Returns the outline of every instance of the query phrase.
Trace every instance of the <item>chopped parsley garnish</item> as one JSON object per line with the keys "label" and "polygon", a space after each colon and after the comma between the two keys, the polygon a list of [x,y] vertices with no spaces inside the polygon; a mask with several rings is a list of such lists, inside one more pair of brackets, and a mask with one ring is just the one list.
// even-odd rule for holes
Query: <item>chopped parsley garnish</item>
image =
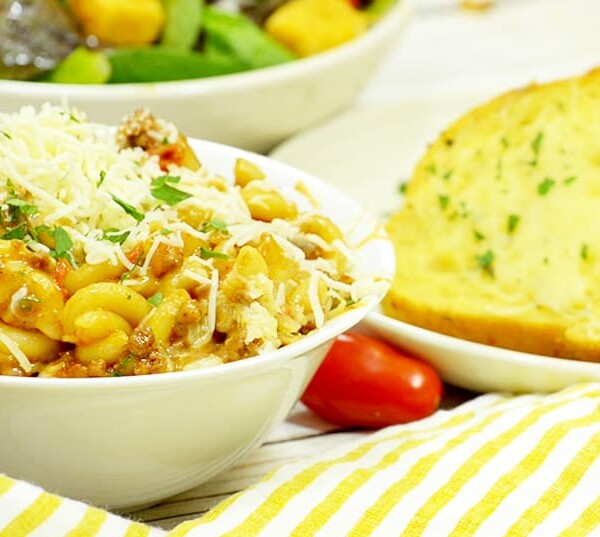
{"label": "chopped parsley garnish", "polygon": [[474,230],[474,236],[476,240],[480,241],[485,239],[485,235],[478,231],[479,230]]}
{"label": "chopped parsley garnish", "polygon": [[37,207],[22,199],[17,197],[13,197],[6,200],[5,202],[13,213],[13,218],[18,219],[21,214],[32,216],[38,213],[38,209]]}
{"label": "chopped parsley garnish", "polygon": [[520,216],[513,214],[512,214],[508,216],[507,225],[507,229],[508,233],[513,233],[517,226],[520,220]]}
{"label": "chopped parsley garnish", "polygon": [[401,181],[398,186],[398,192],[403,195],[404,193],[405,195],[408,186],[408,182],[406,181]]}
{"label": "chopped parsley garnish", "polygon": [[427,166],[426,170],[430,173],[432,174],[436,174],[437,172],[437,168],[434,164],[430,164],[432,165]]}
{"label": "chopped parsley garnish", "polygon": [[543,132],[539,132],[531,144],[531,148],[533,152],[533,160],[528,163],[532,166],[536,166],[538,162],[540,150],[541,150],[541,146],[544,136]]}
{"label": "chopped parsley garnish", "polygon": [[152,196],[172,206],[191,197],[192,194],[182,191],[170,185],[179,183],[181,177],[177,176],[164,175],[153,179],[151,185],[151,192]]}
{"label": "chopped parsley garnish", "polygon": [[217,258],[218,259],[228,259],[229,256],[227,254],[208,249],[204,247],[200,247],[200,257],[203,259]]}
{"label": "chopped parsley garnish", "polygon": [[487,250],[484,254],[476,256],[477,262],[480,267],[491,275],[493,275],[493,267],[494,255],[491,250]]}
{"label": "chopped parsley garnish", "polygon": [[6,240],[10,240],[14,239],[23,240],[27,235],[27,227],[25,223],[22,223],[17,226],[11,229],[5,231],[1,237],[0,235],[0,239]]}
{"label": "chopped parsley garnish", "polygon": [[112,199],[128,214],[134,218],[137,222],[141,222],[144,218],[144,215],[135,209],[134,207],[115,196],[111,194]]}
{"label": "chopped parsley garnish", "polygon": [[133,354],[129,354],[119,362],[119,364],[113,367],[111,374],[114,377],[120,377],[126,375],[130,375],[133,371],[135,364],[135,357]]}
{"label": "chopped parsley garnish", "polygon": [[581,245],[580,254],[581,259],[586,260],[588,259],[588,245],[585,243]]}
{"label": "chopped parsley garnish", "polygon": [[228,233],[227,225],[224,221],[217,219],[213,219],[202,224],[200,231],[205,233],[213,230],[218,231],[224,233]]}
{"label": "chopped parsley garnish", "polygon": [[130,231],[126,231],[122,232],[116,228],[110,228],[103,231],[102,240],[106,240],[113,243],[122,245],[126,240],[130,234]]}
{"label": "chopped parsley garnish", "polygon": [[442,178],[445,180],[449,180],[451,177],[453,173],[453,170],[451,170],[442,175]]}
{"label": "chopped parsley garnish", "polygon": [[97,182],[97,188],[99,188],[103,183],[105,179],[107,174],[106,173],[103,169],[99,173],[99,179]]}
{"label": "chopped parsley garnish", "polygon": [[148,298],[147,301],[151,304],[156,307],[162,302],[163,298],[162,292],[158,292]]}
{"label": "chopped parsley garnish", "polygon": [[568,185],[572,183],[576,180],[577,180],[577,176],[571,176],[564,179],[563,182],[566,185]]}
{"label": "chopped parsley garnish", "polygon": [[4,137],[5,137],[10,140],[12,140],[12,136],[8,133],[5,131],[0,131]]}
{"label": "chopped parsley garnish", "polygon": [[538,184],[538,194],[542,195],[546,195],[552,188],[555,184],[555,180],[550,178],[545,178],[542,182]]}
{"label": "chopped parsley garnish", "polygon": [[72,257],[70,250],[73,245],[72,241],[68,233],[63,227],[58,227],[49,233],[54,239],[54,248],[50,251],[50,255],[56,259],[61,258],[65,258],[71,261]]}
{"label": "chopped parsley garnish", "polygon": [[30,235],[31,235],[33,240],[39,242],[39,235],[43,233],[50,233],[52,230],[49,226],[45,225],[39,225],[34,228],[29,230]]}
{"label": "chopped parsley garnish", "polygon": [[440,207],[442,210],[446,209],[449,203],[449,197],[445,195],[438,195],[438,199]]}

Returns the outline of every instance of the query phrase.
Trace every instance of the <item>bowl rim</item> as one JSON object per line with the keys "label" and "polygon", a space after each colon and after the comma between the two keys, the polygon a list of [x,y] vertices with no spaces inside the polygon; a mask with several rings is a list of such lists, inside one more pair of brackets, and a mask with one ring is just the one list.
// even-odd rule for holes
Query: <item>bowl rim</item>
{"label": "bowl rim", "polygon": [[397,0],[383,16],[364,34],[349,42],[316,55],[282,64],[238,73],[201,78],[174,81],[109,84],[57,84],[53,83],[11,80],[0,80],[0,95],[10,93],[18,93],[24,98],[32,97],[51,99],[59,97],[90,98],[100,101],[107,101],[117,98],[139,98],[141,95],[158,99],[175,98],[189,94],[200,95],[213,93],[216,88],[222,91],[242,89],[252,86],[273,84],[291,77],[299,77],[324,70],[365,49],[370,49],[392,35],[405,21],[411,12],[411,0]]}
{"label": "bowl rim", "polygon": [[333,340],[338,335],[356,325],[378,306],[391,285],[395,263],[395,255],[392,244],[379,219],[364,209],[359,202],[338,188],[324,180],[290,165],[264,155],[218,142],[194,138],[188,138],[192,147],[197,144],[215,152],[253,159],[258,164],[273,167],[291,176],[317,184],[337,193],[344,201],[352,204],[362,217],[367,217],[378,232],[372,236],[380,242],[379,248],[382,271],[377,275],[388,284],[377,294],[365,299],[355,307],[347,310],[329,320],[321,327],[294,342],[263,354],[211,367],[204,367],[183,371],[159,373],[136,376],[74,378],[34,377],[21,377],[0,375],[0,389],[51,390],[58,390],[62,392],[69,390],[101,391],[115,389],[137,389],[160,385],[166,386],[199,378],[214,379],[224,376],[253,374],[275,362],[284,362],[301,358],[307,353],[319,346]]}

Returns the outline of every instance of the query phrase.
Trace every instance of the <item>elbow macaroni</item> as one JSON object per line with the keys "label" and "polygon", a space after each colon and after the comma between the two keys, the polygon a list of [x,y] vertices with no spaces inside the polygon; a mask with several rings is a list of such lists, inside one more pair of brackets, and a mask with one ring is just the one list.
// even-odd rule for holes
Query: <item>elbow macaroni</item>
{"label": "elbow macaroni", "polygon": [[[36,123],[38,130],[60,131],[55,138],[69,141],[71,154],[85,141],[79,176],[72,163],[60,186],[45,182],[49,171],[36,172],[47,161],[62,162],[62,151],[56,143],[35,141],[39,161],[32,173],[0,177],[0,374],[69,377],[134,375],[182,370],[247,358],[293,342],[354,303],[352,266],[341,230],[326,216],[302,208],[273,186],[255,164],[239,159],[233,170],[233,181],[209,176],[194,156],[192,168],[157,157],[162,136],[184,144],[186,140],[171,126],[161,131],[163,124],[149,115],[138,116],[140,125],[123,124],[118,136],[102,140],[99,128],[81,119],[69,123],[61,109],[49,107],[34,115],[0,115],[0,130],[10,136],[0,142],[0,169],[9,169],[13,140],[19,139],[19,125]],[[90,209],[82,207],[82,191],[90,198]],[[100,144],[92,161],[86,161],[95,144]],[[141,142],[151,139],[152,152]],[[24,133],[19,148],[29,144]],[[191,156],[189,145],[181,150]]]}

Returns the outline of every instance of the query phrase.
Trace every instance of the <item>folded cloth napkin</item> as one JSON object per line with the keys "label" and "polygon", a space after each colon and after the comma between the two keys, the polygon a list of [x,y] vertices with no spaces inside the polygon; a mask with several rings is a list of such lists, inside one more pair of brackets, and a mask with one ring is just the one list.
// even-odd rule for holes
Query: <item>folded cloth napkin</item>
{"label": "folded cloth napkin", "polygon": [[226,500],[201,518],[183,523],[169,533],[122,519],[80,503],[53,496],[29,484],[0,479],[0,536],[137,536],[202,537],[365,536],[452,537],[538,536],[542,537],[600,535],[600,384],[581,384],[550,395],[484,395],[451,410],[411,424],[386,428],[360,441],[279,468],[256,485]]}

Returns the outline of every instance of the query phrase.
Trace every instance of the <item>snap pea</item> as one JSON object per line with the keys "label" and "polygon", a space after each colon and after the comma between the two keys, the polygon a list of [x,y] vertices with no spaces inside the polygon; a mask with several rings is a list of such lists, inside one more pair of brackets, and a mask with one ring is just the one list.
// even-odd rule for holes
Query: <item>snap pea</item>
{"label": "snap pea", "polygon": [[169,81],[207,77],[228,74],[248,70],[248,65],[243,62],[231,59],[212,57],[196,52],[161,46],[142,48],[121,48],[111,50],[108,54],[112,69],[112,73],[109,83],[146,82],[152,82]]}
{"label": "snap pea", "polygon": [[184,49],[192,49],[197,42],[200,34],[202,22],[202,15],[204,4],[204,0],[163,0],[163,3],[166,15],[166,20],[161,39],[161,44],[167,46]]}
{"label": "snap pea", "polygon": [[71,52],[66,58],[61,61],[47,79],[51,82],[73,84],[102,84],[107,82],[111,74],[111,65],[107,57],[103,52],[89,50],[83,47],[78,47]]}
{"label": "snap pea", "polygon": [[246,63],[249,68],[255,69],[280,64],[294,59],[294,55],[284,47],[274,40],[243,15],[223,12],[207,6],[204,11],[203,24],[205,35],[205,49],[210,56],[227,57]]}

